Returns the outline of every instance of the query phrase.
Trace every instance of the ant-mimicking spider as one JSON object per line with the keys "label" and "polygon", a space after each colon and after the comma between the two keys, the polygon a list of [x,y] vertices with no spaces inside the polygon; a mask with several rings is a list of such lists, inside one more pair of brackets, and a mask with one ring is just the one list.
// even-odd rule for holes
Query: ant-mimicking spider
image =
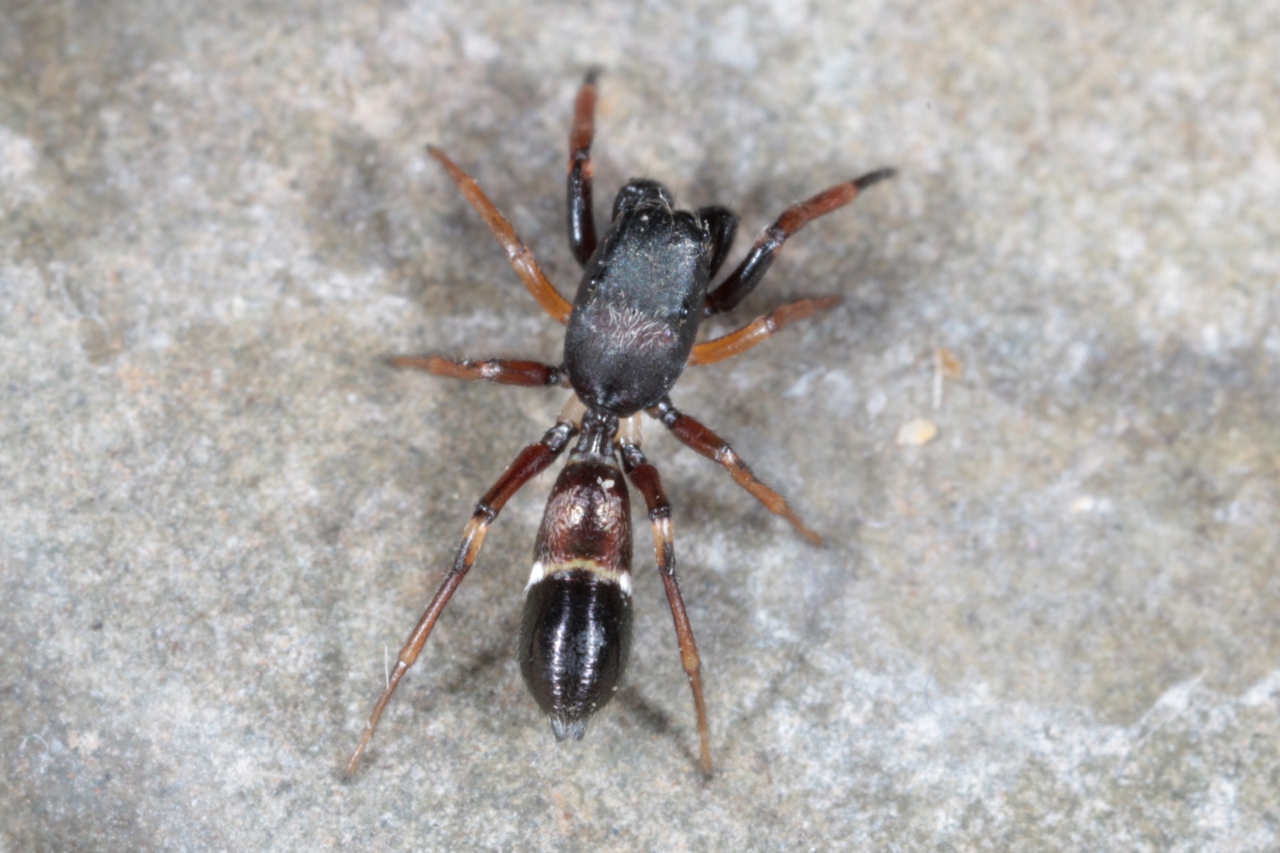
{"label": "ant-mimicking spider", "polygon": [[616,195],[610,226],[598,242],[593,218],[591,149],[597,92],[595,71],[590,71],[577,94],[570,140],[567,187],[569,244],[584,273],[572,306],[556,291],[510,224],[473,180],[436,147],[428,147],[502,245],[515,272],[544,310],[567,328],[562,366],[522,360],[455,360],[436,355],[391,358],[390,363],[453,378],[531,387],[572,387],[573,395],[543,439],[526,447],[476,505],[453,564],[399,654],[398,661],[345,768],[345,777],[355,773],[392,693],[418,657],[441,612],[477,558],[487,530],[507,501],[528,481],[554,463],[576,433],[578,440],[552,489],[536,541],[520,632],[519,661],[524,681],[553,726],[554,737],[582,739],[589,717],[611,699],[628,659],[632,619],[631,588],[632,531],[627,480],[644,497],[652,527],[657,564],[669,604],[696,712],[702,773],[711,774],[708,726],[696,643],[676,574],[671,512],[656,469],[641,452],[641,411],[661,422],[680,442],[723,467],[735,482],[815,545],[822,541],[775,491],[762,483],[722,437],[672,405],[668,394],[686,366],[717,363],[751,349],[789,324],[838,305],[840,297],[807,298],[786,304],[729,334],[695,345],[701,319],[733,309],[756,287],[787,239],[811,221],[852,202],[863,189],[895,174],[884,168],[831,188],[788,208],[757,240],[743,261],[715,288],[708,286],[728,255],[737,228],[737,216],[722,206],[701,207],[694,212],[675,209],[672,194],[656,180],[632,179]]}

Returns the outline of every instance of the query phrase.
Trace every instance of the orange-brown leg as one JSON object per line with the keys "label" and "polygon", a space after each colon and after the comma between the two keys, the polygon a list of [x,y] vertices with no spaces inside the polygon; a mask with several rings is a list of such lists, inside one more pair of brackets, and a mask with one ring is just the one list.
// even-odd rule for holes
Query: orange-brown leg
{"label": "orange-brown leg", "polygon": [[821,297],[801,300],[781,306],[741,328],[727,335],[695,345],[687,364],[691,366],[711,364],[731,358],[752,348],[775,334],[787,325],[838,305],[843,300],[839,297]]}
{"label": "orange-brown leg", "polygon": [[782,248],[786,240],[810,222],[852,202],[862,190],[895,174],[894,169],[881,169],[831,188],[788,208],[758,239],[746,257],[734,271],[707,296],[704,309],[705,316],[730,311],[754,289]]}
{"label": "orange-brown leg", "polygon": [[648,414],[662,422],[681,442],[701,455],[714,461],[723,467],[737,483],[765,506],[771,512],[787,521],[799,533],[816,546],[822,544],[821,536],[806,526],[783,497],[761,482],[727,442],[710,429],[695,419],[678,411],[667,398],[647,411]]}
{"label": "orange-brown leg", "polygon": [[597,68],[588,71],[576,98],[573,124],[570,136],[567,187],[568,230],[571,248],[576,259],[584,268],[596,247],[597,240],[593,215],[592,183],[593,171],[590,150],[594,135],[594,114],[597,97]]}
{"label": "orange-brown leg", "polygon": [[681,660],[692,691],[700,742],[700,767],[705,776],[710,776],[712,770],[708,725],[700,672],[700,660],[694,635],[677,578],[670,505],[663,490],[657,470],[645,457],[637,445],[623,443],[620,447],[624,470],[632,484],[644,496],[653,530],[655,554],[671,611],[681,653]]}
{"label": "orange-brown leg", "polygon": [[419,369],[443,377],[472,381],[485,380],[501,384],[530,387],[551,386],[568,387],[568,377],[563,369],[535,361],[498,359],[492,360],[449,359],[436,355],[421,356],[401,356],[389,358],[387,363],[394,367]]}
{"label": "orange-brown leg", "polygon": [[575,431],[571,424],[559,421],[540,441],[525,448],[475,507],[453,564],[399,654],[397,664],[384,690],[376,702],[359,742],[344,769],[344,777],[350,777],[357,769],[387,704],[405,673],[416,661],[437,620],[454,592],[476,560],[488,528],[505,504],[525,483],[544,470],[558,457]]}
{"label": "orange-brown leg", "polygon": [[554,318],[562,323],[567,323],[571,310],[571,304],[559,294],[542,272],[529,249],[523,244],[510,223],[485,195],[475,180],[453,163],[444,152],[433,146],[428,146],[427,151],[441,163],[458,186],[464,197],[481,216],[502,246],[513,269],[540,305]]}

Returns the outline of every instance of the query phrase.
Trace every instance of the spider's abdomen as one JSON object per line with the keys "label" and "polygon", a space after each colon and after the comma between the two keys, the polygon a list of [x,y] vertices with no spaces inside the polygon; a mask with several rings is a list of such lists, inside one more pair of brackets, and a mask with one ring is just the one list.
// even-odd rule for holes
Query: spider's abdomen
{"label": "spider's abdomen", "polygon": [[582,739],[589,717],[611,699],[626,665],[631,639],[632,608],[630,598],[617,583],[605,581],[586,569],[555,573],[530,587],[527,595],[520,636],[520,659],[522,675],[535,699],[549,717],[556,739]]}
{"label": "spider's abdomen", "polygon": [[557,739],[583,737],[588,718],[611,699],[626,666],[631,640],[632,617],[630,571],[632,546],[629,499],[623,477],[612,459],[574,452],[555,484],[535,546],[535,561],[528,585],[520,635],[519,660],[525,682],[541,708],[549,715]]}

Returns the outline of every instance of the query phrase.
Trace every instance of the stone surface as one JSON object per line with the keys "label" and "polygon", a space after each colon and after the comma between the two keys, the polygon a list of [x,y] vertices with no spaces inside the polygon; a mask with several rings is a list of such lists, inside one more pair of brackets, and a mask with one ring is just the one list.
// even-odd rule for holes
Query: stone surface
{"label": "stone surface", "polygon": [[[1280,88],[1278,4],[1068,5],[813,2],[588,4],[147,1],[7,4],[0,36],[0,850],[537,849],[1264,850],[1280,848],[1280,426]],[[684,587],[703,652],[716,778],[698,781],[693,716],[660,583],[649,570],[636,576],[637,639],[626,687],[580,743],[557,745],[521,683],[512,649],[547,475],[515,499],[389,710],[360,777],[344,786],[338,775],[395,653],[450,558],[472,502],[553,419],[563,393],[465,385],[384,367],[383,355],[419,351],[558,359],[558,331],[517,283],[483,226],[422,149],[435,141],[475,173],[566,293],[576,285],[563,227],[563,172],[571,97],[586,66],[604,67],[596,158],[600,205],[630,175],[660,177],[688,204],[727,203],[742,214],[742,245],[788,203],[866,169],[896,164],[902,175],[796,237],[759,291],[713,334],[797,295],[841,293],[845,305],[730,363],[689,371],[674,400],[721,431],[830,541],[811,549],[707,463],[650,427],[645,444],[672,495]],[[898,428],[919,417],[938,426],[924,446],[899,446]],[[955,354],[961,375],[938,380],[938,347]]]}

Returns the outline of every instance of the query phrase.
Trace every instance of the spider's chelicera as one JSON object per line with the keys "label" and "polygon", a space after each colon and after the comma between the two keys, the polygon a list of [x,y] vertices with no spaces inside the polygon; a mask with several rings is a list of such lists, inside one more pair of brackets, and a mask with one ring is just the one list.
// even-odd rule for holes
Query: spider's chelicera
{"label": "spider's chelicera", "polygon": [[582,738],[589,717],[611,699],[626,664],[630,645],[632,536],[627,481],[641,494],[649,511],[658,570],[664,584],[696,710],[702,772],[712,772],[698,651],[676,575],[670,508],[657,471],[641,451],[641,412],[656,419],[688,447],[719,464],[743,488],[815,545],[821,542],[779,495],[760,481],[723,438],[672,405],[668,394],[686,366],[717,363],[751,348],[790,323],[839,304],[839,297],[803,299],[784,305],[723,337],[694,344],[701,319],[733,309],[755,288],[788,238],[809,222],[852,202],[861,190],[894,174],[885,168],[838,185],[788,208],[757,240],[743,261],[717,287],[708,286],[727,257],[736,231],[737,217],[720,205],[679,211],[667,189],[653,180],[632,179],[617,194],[608,231],[597,241],[593,217],[591,148],[597,92],[594,72],[588,74],[576,98],[568,167],[568,227],[572,251],[585,271],[572,306],[554,289],[512,227],[474,181],[437,148],[429,148],[501,243],[515,272],[544,309],[567,328],[562,366],[519,360],[454,360],[437,355],[391,358],[392,365],[422,369],[440,376],[513,385],[572,387],[573,395],[543,439],[525,448],[476,505],[453,564],[403,648],[344,773],[354,773],[393,692],[419,654],[444,607],[477,558],[488,527],[512,495],[551,464],[578,437],[550,495],[536,542],[520,634],[519,662],[527,686],[550,719],[556,738]]}

